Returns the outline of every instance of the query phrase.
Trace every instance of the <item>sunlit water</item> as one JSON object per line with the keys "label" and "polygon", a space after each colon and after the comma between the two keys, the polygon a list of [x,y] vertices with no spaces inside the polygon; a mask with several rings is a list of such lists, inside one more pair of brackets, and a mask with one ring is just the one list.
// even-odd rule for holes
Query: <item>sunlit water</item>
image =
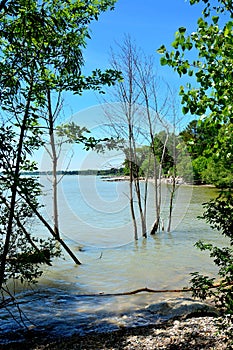
{"label": "sunlit water", "polygon": [[[215,268],[207,253],[198,251],[194,246],[195,242],[201,239],[222,245],[224,241],[223,237],[210,229],[204,221],[196,218],[203,213],[202,203],[215,196],[216,192],[213,188],[205,187],[179,186],[176,192],[173,213],[172,233],[161,232],[147,238],[134,241],[134,237],[128,203],[128,182],[109,182],[94,176],[65,176],[59,184],[59,216],[62,236],[83,264],[77,267],[67,254],[55,261],[52,267],[48,267],[37,285],[31,289],[19,290],[18,298],[22,310],[28,318],[26,325],[49,330],[55,334],[71,334],[75,332],[84,333],[91,330],[104,330],[114,329],[121,324],[134,325],[155,321],[150,313],[145,312],[147,306],[170,297],[180,297],[184,294],[141,294],[129,296],[85,296],[92,294],[125,292],[145,287],[158,290],[169,289],[181,289],[187,285],[190,278],[190,272],[197,271],[210,274],[216,274]],[[51,222],[51,184],[45,176],[41,178],[46,195],[43,199],[44,206],[43,213]],[[17,329],[18,325],[13,321],[6,310],[1,310],[1,320],[0,329],[3,333],[10,329]],[[163,185],[162,217],[166,228],[170,195],[170,185]],[[154,214],[154,205],[153,184],[149,183],[148,232],[153,222]],[[34,223],[33,231],[43,236],[48,233],[39,223]],[[10,308],[18,320],[17,310]]]}

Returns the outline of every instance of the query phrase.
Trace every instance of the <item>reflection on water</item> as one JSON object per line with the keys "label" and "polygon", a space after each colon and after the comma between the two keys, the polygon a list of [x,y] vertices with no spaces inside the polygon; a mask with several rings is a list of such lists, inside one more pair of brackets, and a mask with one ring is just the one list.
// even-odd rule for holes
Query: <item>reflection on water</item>
{"label": "reflection on water", "polygon": [[[97,177],[89,177],[65,176],[60,185],[59,200],[61,229],[63,237],[82,262],[82,266],[74,266],[73,261],[68,257],[54,261],[53,267],[48,267],[40,281],[38,286],[31,291],[23,291],[19,296],[22,309],[30,319],[31,324],[35,324],[46,328],[50,327],[56,332],[70,333],[72,329],[81,332],[88,331],[89,328],[101,329],[110,324],[114,328],[123,314],[133,310],[137,313],[148,305],[164,299],[170,295],[152,294],[135,295],[124,297],[84,297],[83,294],[100,293],[114,293],[127,291],[145,287],[156,289],[181,289],[188,284],[190,272],[199,271],[212,274],[216,272],[215,267],[211,262],[207,253],[200,252],[194,247],[194,243],[200,239],[222,244],[225,238],[213,231],[203,221],[196,218],[203,212],[201,204],[215,195],[215,189],[203,187],[182,186],[177,190],[173,218],[173,229],[171,233],[162,232],[146,239],[141,238],[138,242],[134,242],[131,221],[129,213],[127,192],[128,182],[106,182]],[[16,326],[4,310],[1,316],[0,330],[5,330]],[[163,216],[166,224],[168,210],[169,186],[163,186]],[[148,227],[153,223],[153,187],[150,183],[150,193],[148,215]],[[43,214],[51,217],[50,202],[51,198],[49,190],[44,201],[46,206]],[[49,185],[44,177],[45,190],[49,189]],[[43,234],[43,228],[38,225],[36,230]],[[141,316],[141,322],[147,322],[148,314],[143,320]],[[137,322],[138,318],[131,318],[131,322]]]}

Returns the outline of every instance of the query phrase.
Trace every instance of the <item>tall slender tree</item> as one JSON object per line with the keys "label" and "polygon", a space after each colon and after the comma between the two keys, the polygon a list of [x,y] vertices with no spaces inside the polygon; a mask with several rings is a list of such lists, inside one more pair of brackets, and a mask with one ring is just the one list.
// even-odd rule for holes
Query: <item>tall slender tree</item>
{"label": "tall slender tree", "polygon": [[[23,195],[25,206],[29,207],[37,214],[38,209],[33,198],[33,192],[29,195],[30,179],[26,180],[21,177],[21,172],[25,167],[29,167],[28,155],[32,156],[34,150],[40,146],[39,137],[41,109],[46,108],[46,102],[48,98],[48,91],[58,93],[65,91],[71,91],[77,94],[81,94],[83,90],[92,88],[100,91],[103,84],[111,85],[121,75],[111,69],[103,72],[97,69],[89,76],[83,76],[81,69],[84,63],[82,52],[86,45],[86,40],[90,37],[88,25],[92,20],[96,20],[102,12],[113,8],[115,1],[111,0],[87,1],[63,1],[59,0],[51,1],[8,0],[0,2],[0,97],[1,107],[4,123],[2,127],[3,133],[7,133],[10,123],[16,130],[15,135],[18,139],[14,151],[14,158],[10,169],[4,168],[4,173],[1,178],[3,184],[1,190],[3,194],[8,192],[8,200],[7,207],[3,200],[0,204],[6,209],[3,229],[1,233],[4,242],[1,248],[0,279],[0,288],[4,284],[8,275],[6,271],[11,260],[9,256],[12,252],[12,245],[17,234],[17,218],[16,210],[18,202],[18,196]],[[35,169],[35,163],[30,167]],[[55,238],[59,238],[55,232]],[[4,152],[3,157],[8,155]]]}
{"label": "tall slender tree", "polygon": [[[141,155],[138,151],[140,145],[144,144],[150,147],[148,170],[151,163],[153,167],[154,188],[155,194],[154,204],[155,208],[155,218],[150,233],[155,234],[159,228],[161,217],[161,195],[163,167],[167,140],[170,132],[168,119],[171,117],[172,104],[169,87],[165,84],[167,92],[163,97],[159,97],[160,85],[160,79],[155,73],[153,58],[145,55],[141,49],[140,50],[129,36],[125,36],[123,43],[119,45],[117,50],[112,50],[111,61],[112,66],[117,70],[121,70],[124,80],[117,84],[111,92],[114,101],[118,101],[118,104],[110,104],[110,110],[106,109],[106,114],[109,120],[110,129],[118,136],[124,137],[126,141],[125,153],[127,169],[129,170],[129,198],[131,215],[133,223],[135,239],[138,239],[138,221],[136,220],[137,212],[139,213],[142,236],[147,237],[148,232],[147,227],[148,171],[145,170],[144,173],[145,180],[143,186],[140,181],[139,170],[141,163]],[[162,129],[164,130],[167,136],[163,141],[162,148],[163,150],[158,158],[158,151],[155,140],[155,133]]]}

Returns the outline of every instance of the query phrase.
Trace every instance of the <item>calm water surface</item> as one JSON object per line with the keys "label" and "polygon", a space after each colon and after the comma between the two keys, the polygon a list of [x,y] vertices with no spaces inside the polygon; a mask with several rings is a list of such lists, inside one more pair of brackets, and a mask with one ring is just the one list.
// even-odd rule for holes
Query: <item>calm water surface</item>
{"label": "calm water surface", "polygon": [[[161,232],[147,239],[140,238],[136,243],[133,238],[133,233],[128,203],[128,182],[108,182],[98,177],[92,176],[65,176],[59,184],[59,214],[62,236],[66,242],[77,255],[83,264],[79,266],[75,266],[72,260],[64,253],[64,259],[57,259],[52,267],[47,268],[37,287],[20,292],[18,297],[23,311],[29,319],[26,323],[48,329],[55,333],[61,332],[66,335],[77,331],[81,333],[93,330],[115,329],[125,318],[128,325],[133,324],[144,324],[150,321],[149,315],[144,313],[146,306],[177,295],[163,294],[145,294],[123,297],[88,297],[82,295],[101,293],[117,293],[145,287],[156,289],[174,289],[186,287],[190,278],[189,273],[195,271],[213,274],[217,271],[206,253],[200,252],[194,247],[194,243],[200,239],[220,244],[224,243],[222,236],[211,230],[203,220],[198,220],[197,216],[202,214],[202,203],[215,196],[216,192],[213,188],[205,187],[180,186],[176,192],[173,214],[173,225],[171,233]],[[45,176],[41,179],[45,190],[43,214],[51,221],[51,184]],[[162,215],[166,228],[170,190],[169,185],[163,185]],[[149,184],[148,229],[152,225],[154,216],[153,193],[153,184]],[[1,332],[11,329],[16,329],[17,325],[7,315],[4,310],[0,327]],[[33,228],[43,236],[46,233],[39,223]]]}

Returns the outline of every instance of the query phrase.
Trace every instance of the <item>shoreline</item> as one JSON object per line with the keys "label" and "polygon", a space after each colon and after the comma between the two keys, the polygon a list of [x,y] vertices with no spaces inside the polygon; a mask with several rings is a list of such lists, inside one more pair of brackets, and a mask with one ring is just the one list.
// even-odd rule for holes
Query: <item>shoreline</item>
{"label": "shoreline", "polygon": [[[147,307],[147,317],[153,316],[150,323],[148,317],[142,323],[141,312],[138,313],[138,321],[133,324],[127,322],[133,317],[132,313],[121,315],[122,321],[118,324],[118,328],[99,331],[95,329],[95,322],[88,324],[88,332],[82,333],[77,330],[77,321],[73,320],[71,333],[61,332],[54,332],[50,322],[46,326],[32,327],[23,330],[13,331],[1,337],[0,346],[0,350],[49,350],[73,350],[77,349],[82,350],[136,350],[165,349],[169,350],[176,349],[199,350],[203,349],[216,350],[222,350],[226,349],[227,338],[221,334],[217,334],[217,328],[216,323],[219,319],[219,315],[218,311],[215,307],[211,299],[207,304],[195,299],[168,299],[158,304],[152,304]],[[104,324],[106,318],[101,318],[98,320]]]}
{"label": "shoreline", "polygon": [[[212,184],[201,184],[189,183],[185,182],[182,178],[178,177],[177,177],[176,181],[176,185],[179,186],[183,185],[184,186],[204,187],[216,188],[216,186]],[[101,176],[101,180],[103,181],[110,182],[120,182],[127,181],[127,183],[130,179],[130,177],[128,176]],[[161,181],[162,184],[172,184],[171,179],[167,178],[162,178]],[[147,181],[150,183],[154,183],[154,179],[152,178],[148,178]],[[141,177],[137,180],[144,182],[146,182],[146,180],[144,177]]]}
{"label": "shoreline", "polygon": [[217,333],[217,329],[215,322],[218,318],[211,316],[200,316],[202,317],[178,318],[174,320],[152,325],[131,327],[105,333],[92,333],[82,336],[74,334],[68,337],[52,338],[45,332],[37,333],[33,331],[28,331],[27,340],[22,342],[12,342],[4,345],[0,345],[0,350],[14,350],[18,349],[37,350],[43,350],[47,349],[54,350],[73,350],[77,349],[88,350],[127,350],[172,349],[194,349],[198,350],[203,349],[222,350],[227,348],[226,339],[223,335]]}

